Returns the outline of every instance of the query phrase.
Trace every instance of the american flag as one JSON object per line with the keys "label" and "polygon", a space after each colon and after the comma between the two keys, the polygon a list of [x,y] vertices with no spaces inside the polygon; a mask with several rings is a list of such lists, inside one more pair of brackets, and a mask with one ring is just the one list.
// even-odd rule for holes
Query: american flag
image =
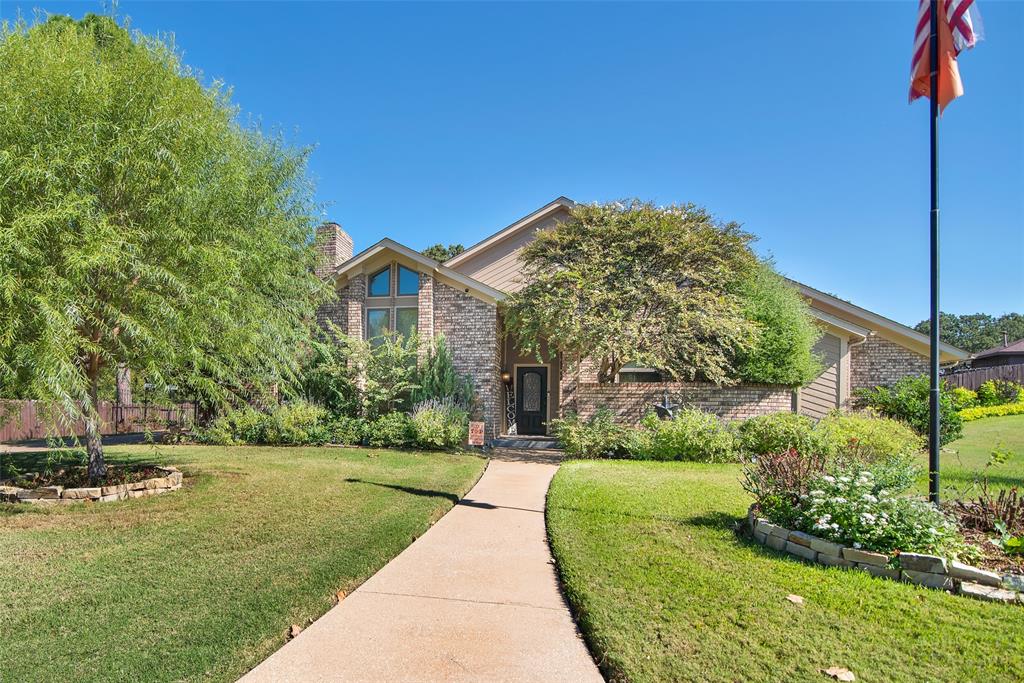
{"label": "american flag", "polygon": [[[963,50],[973,48],[981,37],[981,24],[980,15],[974,0],[939,0],[938,40],[939,44],[939,105],[942,109],[951,101],[964,93],[957,66],[956,58]],[[930,0],[920,0],[918,16],[915,32],[911,71],[910,101],[930,95]]]}

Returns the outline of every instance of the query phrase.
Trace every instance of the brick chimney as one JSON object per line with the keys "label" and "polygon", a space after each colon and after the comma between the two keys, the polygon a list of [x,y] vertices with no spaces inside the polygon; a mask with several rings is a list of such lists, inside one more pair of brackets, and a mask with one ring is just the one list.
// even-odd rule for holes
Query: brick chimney
{"label": "brick chimney", "polygon": [[321,278],[325,278],[331,274],[337,266],[352,258],[354,244],[352,239],[337,223],[327,222],[317,229],[314,244],[320,260],[315,270],[316,275]]}

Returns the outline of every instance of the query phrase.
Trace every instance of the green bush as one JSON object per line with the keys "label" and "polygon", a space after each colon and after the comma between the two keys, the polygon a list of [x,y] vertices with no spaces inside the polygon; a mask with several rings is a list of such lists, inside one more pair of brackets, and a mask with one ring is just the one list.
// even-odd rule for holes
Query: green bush
{"label": "green bush", "polygon": [[328,441],[330,443],[344,445],[357,445],[361,444],[366,434],[367,429],[367,425],[366,421],[360,418],[339,415],[330,420],[327,425]]}
{"label": "green bush", "polygon": [[709,462],[731,462],[737,459],[736,441],[734,435],[718,416],[695,409],[684,409],[677,412],[671,420],[661,420],[654,414],[647,415],[642,422],[642,429],[628,444],[631,456],[637,459]]}
{"label": "green bush", "polygon": [[578,458],[592,458],[625,455],[625,441],[630,430],[615,424],[610,411],[603,407],[597,410],[594,415],[585,421],[575,414],[569,414],[564,418],[550,421],[552,432],[561,444],[567,455]]}
{"label": "green bush", "polygon": [[994,406],[969,408],[961,411],[959,414],[962,420],[966,422],[989,417],[997,417],[1024,414],[1024,403],[1015,403]]}
{"label": "green bush", "polygon": [[987,407],[1024,402],[1024,387],[1015,382],[1007,380],[988,380],[981,385],[977,391],[978,404],[983,407]]}
{"label": "green bush", "polygon": [[755,456],[770,453],[781,453],[792,448],[803,454],[820,451],[821,447],[814,431],[814,421],[807,417],[793,413],[786,412],[759,416],[743,421],[738,427],[739,447],[742,453],[748,456]]}
{"label": "green bush", "polygon": [[957,386],[951,390],[951,396],[954,408],[958,412],[968,408],[972,408],[979,405],[978,393],[964,387]]}
{"label": "green bush", "polygon": [[[916,377],[910,376],[902,378],[892,388],[880,386],[872,389],[859,390],[857,394],[859,403],[878,411],[883,415],[906,423],[923,436],[927,436],[929,429],[929,404],[930,378],[926,375]],[[940,446],[962,437],[962,421],[959,414],[955,409],[952,388],[945,382],[940,383]]]}
{"label": "green bush", "polygon": [[433,450],[448,450],[460,448],[468,439],[468,413],[457,405],[454,400],[435,400],[423,401],[415,407],[411,420],[411,426],[414,442],[417,447]]}
{"label": "green bush", "polygon": [[367,425],[366,435],[368,444],[373,447],[407,447],[412,445],[414,436],[409,416],[400,412],[394,412],[381,416]]}
{"label": "green bush", "polygon": [[252,444],[281,445],[318,445],[327,441],[329,434],[326,422],[327,412],[323,409],[304,402],[276,406],[272,411],[261,411],[248,407],[232,411],[214,420],[208,428],[197,431],[197,440],[201,442],[222,445]]}

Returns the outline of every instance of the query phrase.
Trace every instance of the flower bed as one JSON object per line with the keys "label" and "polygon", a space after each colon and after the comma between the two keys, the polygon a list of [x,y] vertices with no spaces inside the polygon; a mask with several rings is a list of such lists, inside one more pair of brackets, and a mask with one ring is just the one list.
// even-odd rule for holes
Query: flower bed
{"label": "flower bed", "polygon": [[[149,472],[159,476],[151,476],[137,481],[113,482],[100,486],[68,487],[58,484],[40,486],[29,488],[12,485],[13,481],[0,482],[0,502],[46,504],[68,504],[88,501],[95,502],[107,502],[160,494],[176,490],[182,487],[182,473],[173,466],[147,468]],[[122,475],[122,479],[130,479]]]}
{"label": "flower bed", "polygon": [[745,528],[750,537],[758,543],[812,562],[828,566],[863,570],[875,576],[903,581],[930,588],[948,591],[982,600],[1024,605],[1024,575],[989,571],[937,556],[918,553],[901,553],[889,555],[841,545],[804,532],[787,529],[758,516],[756,505],[751,505]]}

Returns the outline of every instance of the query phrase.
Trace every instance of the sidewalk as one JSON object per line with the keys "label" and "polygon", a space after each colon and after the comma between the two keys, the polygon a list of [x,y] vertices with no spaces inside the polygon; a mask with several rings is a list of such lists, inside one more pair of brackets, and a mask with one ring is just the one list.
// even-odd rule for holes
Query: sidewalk
{"label": "sidewalk", "polygon": [[482,478],[469,494],[423,536],[339,604],[243,678],[244,683],[296,681],[597,681],[602,679],[583,643],[560,592],[547,544],[543,513],[547,487],[558,465],[492,460]]}

